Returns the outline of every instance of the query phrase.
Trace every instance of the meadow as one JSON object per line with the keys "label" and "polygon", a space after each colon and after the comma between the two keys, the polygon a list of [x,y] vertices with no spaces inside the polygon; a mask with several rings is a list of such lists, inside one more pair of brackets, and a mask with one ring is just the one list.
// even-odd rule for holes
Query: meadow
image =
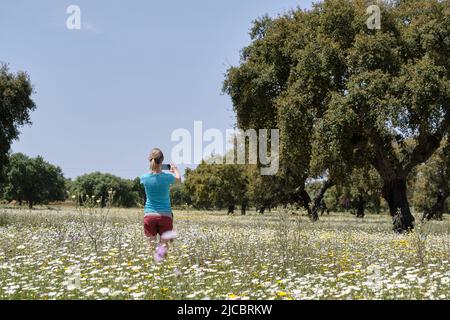
{"label": "meadow", "polygon": [[0,299],[450,299],[450,219],[445,214],[445,221],[418,223],[414,232],[402,236],[391,231],[391,218],[386,215],[367,215],[363,220],[346,213],[332,213],[313,224],[302,214],[292,215],[289,209],[281,209],[262,215],[251,212],[245,216],[227,216],[225,211],[174,211],[175,227],[179,237],[172,243],[167,260],[156,264],[148,251],[142,228],[142,212],[138,209],[113,209],[57,207],[51,209],[41,208],[33,210],[6,208],[0,210]]}

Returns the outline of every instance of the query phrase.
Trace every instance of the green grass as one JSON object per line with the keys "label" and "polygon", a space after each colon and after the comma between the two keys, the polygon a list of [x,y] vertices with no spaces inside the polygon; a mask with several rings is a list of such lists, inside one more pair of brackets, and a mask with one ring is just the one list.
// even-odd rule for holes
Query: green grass
{"label": "green grass", "polygon": [[256,214],[227,216],[225,212],[175,211],[175,227],[179,235],[171,247],[168,258],[162,263],[156,264],[147,249],[142,227],[142,212],[137,209],[86,209],[82,211],[68,207],[62,207],[57,210],[0,209],[0,299],[411,299],[450,299],[450,221],[446,214],[446,220],[418,225],[415,232],[407,235],[396,235],[391,230],[391,218],[385,215],[369,215],[362,220],[344,213],[321,217],[320,222],[312,223],[306,217],[278,211],[263,215]]}

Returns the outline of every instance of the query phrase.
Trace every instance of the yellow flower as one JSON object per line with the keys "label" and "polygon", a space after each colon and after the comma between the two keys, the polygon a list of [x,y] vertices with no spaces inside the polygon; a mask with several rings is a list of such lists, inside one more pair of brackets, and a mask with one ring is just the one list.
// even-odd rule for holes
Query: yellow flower
{"label": "yellow flower", "polygon": [[280,298],[281,297],[287,296],[287,293],[283,291],[278,291],[277,294]]}
{"label": "yellow flower", "polygon": [[232,299],[233,299],[237,297],[235,294],[231,293],[227,296]]}

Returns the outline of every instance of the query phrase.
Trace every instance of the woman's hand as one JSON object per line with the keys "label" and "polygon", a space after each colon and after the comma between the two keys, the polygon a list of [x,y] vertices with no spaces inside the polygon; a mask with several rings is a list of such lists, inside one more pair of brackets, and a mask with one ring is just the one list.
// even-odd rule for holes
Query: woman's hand
{"label": "woman's hand", "polygon": [[177,166],[173,163],[170,164],[170,169],[169,171],[173,173],[175,173],[177,170],[178,172],[178,170]]}
{"label": "woman's hand", "polygon": [[176,182],[181,182],[181,177],[177,167],[174,163],[171,163],[171,165],[170,172],[174,173]]}

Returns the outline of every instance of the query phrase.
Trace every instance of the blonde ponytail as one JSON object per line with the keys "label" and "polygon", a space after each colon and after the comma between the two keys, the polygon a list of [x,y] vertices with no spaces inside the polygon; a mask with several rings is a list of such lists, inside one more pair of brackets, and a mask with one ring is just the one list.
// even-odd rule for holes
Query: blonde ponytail
{"label": "blonde ponytail", "polygon": [[158,167],[156,163],[155,159],[151,159],[151,170],[153,171],[157,171]]}
{"label": "blonde ponytail", "polygon": [[159,148],[153,148],[149,157],[149,158],[151,165],[151,170],[154,171],[158,171],[160,166],[162,163],[164,159],[164,156],[162,152]]}

